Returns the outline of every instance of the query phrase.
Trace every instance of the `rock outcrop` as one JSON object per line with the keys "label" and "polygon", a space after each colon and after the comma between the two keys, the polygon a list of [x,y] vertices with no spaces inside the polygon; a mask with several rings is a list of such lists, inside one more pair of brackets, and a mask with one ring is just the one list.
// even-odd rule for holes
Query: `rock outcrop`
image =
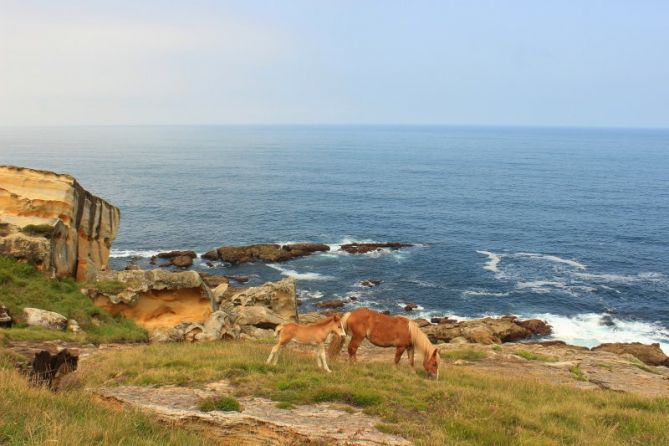
{"label": "rock outcrop", "polygon": [[13,320],[8,310],[4,305],[0,305],[0,328],[10,328],[13,324]]}
{"label": "rock outcrop", "polygon": [[631,354],[646,364],[656,366],[664,366],[669,367],[669,357],[663,352],[658,343],[648,345],[637,342],[631,343],[605,343],[591,349],[595,351],[599,350],[619,354]]}
{"label": "rock outcrop", "polygon": [[188,342],[224,339],[236,339],[243,335],[250,337],[273,337],[273,329],[279,324],[298,320],[295,279],[287,278],[277,282],[269,282],[257,287],[245,288],[230,287],[227,281],[220,281],[218,286],[212,290],[205,282],[200,274],[194,271],[170,271],[155,269],[146,271],[140,270],[102,272],[98,276],[98,286],[86,290],[97,305],[104,308],[113,314],[121,314],[149,330],[152,341],[184,341]]}
{"label": "rock outcrop", "polygon": [[522,321],[512,316],[506,316],[501,318],[492,318],[488,317],[481,319],[457,322],[452,321],[442,322],[436,325],[429,325],[421,328],[433,342],[448,342],[460,336],[470,342],[488,344],[516,341],[529,338],[536,335],[541,336],[550,334],[551,330],[549,325],[539,320],[530,320]]}
{"label": "rock outcrop", "polygon": [[106,269],[111,245],[116,236],[120,221],[120,210],[106,201],[89,193],[71,176],[52,172],[7,166],[0,166],[0,254],[30,262],[43,271],[62,277],[73,277],[79,280],[92,279],[97,271]]}
{"label": "rock outcrop", "polygon": [[310,255],[316,252],[322,252],[329,251],[330,247],[324,244],[310,243],[298,243],[285,245],[273,244],[259,244],[244,246],[224,246],[206,253],[201,257],[208,260],[218,260],[234,264],[246,263],[259,261],[268,262],[280,262],[290,260],[296,258]]}

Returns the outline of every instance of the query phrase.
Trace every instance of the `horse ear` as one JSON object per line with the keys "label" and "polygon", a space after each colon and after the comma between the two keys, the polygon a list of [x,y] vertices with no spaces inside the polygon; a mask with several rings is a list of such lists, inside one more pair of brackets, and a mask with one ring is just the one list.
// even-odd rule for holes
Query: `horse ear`
{"label": "horse ear", "polygon": [[439,349],[437,348],[435,348],[432,354],[432,357],[437,358],[439,357]]}

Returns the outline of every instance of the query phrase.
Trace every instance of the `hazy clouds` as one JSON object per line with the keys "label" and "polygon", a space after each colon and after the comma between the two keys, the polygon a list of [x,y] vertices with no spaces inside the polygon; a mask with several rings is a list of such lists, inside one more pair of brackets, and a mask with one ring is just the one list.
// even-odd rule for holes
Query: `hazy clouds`
{"label": "hazy clouds", "polygon": [[663,2],[445,2],[228,2],[120,1],[116,2],[30,1],[0,1],[0,125],[288,123],[413,123],[632,126],[669,127],[669,30],[669,7]]}

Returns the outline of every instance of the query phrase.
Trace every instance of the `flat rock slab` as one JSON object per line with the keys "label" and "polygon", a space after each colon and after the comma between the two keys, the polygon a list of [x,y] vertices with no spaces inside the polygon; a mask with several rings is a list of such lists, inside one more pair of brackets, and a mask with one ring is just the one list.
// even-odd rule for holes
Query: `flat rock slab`
{"label": "flat rock slab", "polygon": [[412,443],[403,438],[380,432],[375,427],[381,420],[366,415],[356,410],[351,413],[334,408],[328,404],[301,405],[291,409],[281,409],[276,407],[276,402],[264,398],[250,397],[237,397],[242,407],[242,412],[228,412],[220,411],[202,412],[197,405],[205,398],[228,395],[232,394],[233,388],[225,381],[208,384],[204,389],[171,386],[153,387],[125,386],[99,389],[95,392],[106,399],[116,401],[154,414],[163,419],[184,422],[202,422],[213,428],[207,431],[224,444],[250,445],[255,444],[292,445],[309,443],[339,445],[411,445]]}

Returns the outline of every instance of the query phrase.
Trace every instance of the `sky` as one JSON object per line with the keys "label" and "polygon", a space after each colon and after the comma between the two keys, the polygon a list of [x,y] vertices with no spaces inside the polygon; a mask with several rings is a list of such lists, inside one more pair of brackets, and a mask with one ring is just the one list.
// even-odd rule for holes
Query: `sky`
{"label": "sky", "polygon": [[564,0],[494,1],[346,1],[287,0],[283,1],[151,1],[147,0],[83,1],[0,0],[0,125],[341,124],[407,124],[626,127],[669,128],[669,1]]}

